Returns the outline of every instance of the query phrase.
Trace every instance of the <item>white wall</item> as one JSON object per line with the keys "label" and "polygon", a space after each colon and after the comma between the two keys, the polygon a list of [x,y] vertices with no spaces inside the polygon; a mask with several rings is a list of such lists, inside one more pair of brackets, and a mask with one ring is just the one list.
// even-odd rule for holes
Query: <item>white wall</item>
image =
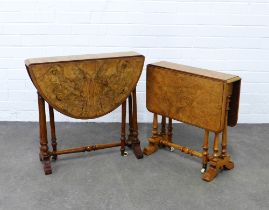
{"label": "white wall", "polygon": [[[22,1],[0,0],[0,121],[37,121],[38,117],[36,95],[36,91],[27,75],[24,65],[24,59],[31,57],[107,52],[133,50],[146,55],[146,63],[154,62],[158,60],[166,60],[194,66],[206,68],[239,75],[243,78],[239,122],[244,123],[269,123],[269,0],[184,0],[160,0],[156,1],[138,0],[103,0],[87,1],[75,0],[71,1],[43,0]],[[152,121],[152,116],[145,108],[145,76],[144,72],[138,84],[138,101],[139,121]],[[120,121],[120,115],[118,110],[111,114],[93,121]],[[63,121],[73,120],[57,113],[56,119]]]}

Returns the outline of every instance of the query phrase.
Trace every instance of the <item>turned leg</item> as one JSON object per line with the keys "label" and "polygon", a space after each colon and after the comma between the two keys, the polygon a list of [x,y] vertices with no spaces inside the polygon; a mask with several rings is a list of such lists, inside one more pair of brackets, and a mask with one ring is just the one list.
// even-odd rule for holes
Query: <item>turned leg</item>
{"label": "turned leg", "polygon": [[230,170],[234,168],[234,164],[227,152],[227,127],[226,125],[222,134],[222,149],[220,158],[223,159],[225,163],[223,167],[225,169]]}
{"label": "turned leg", "polygon": [[205,172],[207,168],[208,158],[208,147],[209,131],[207,130],[205,130],[204,135],[203,151],[202,156],[203,154],[202,161],[202,166],[201,173],[204,173]]}
{"label": "turned leg", "polygon": [[215,133],[214,143],[213,150],[213,160],[216,161],[218,160],[219,154],[219,133]]}
{"label": "turned leg", "polygon": [[158,136],[158,115],[154,113],[153,120],[153,124],[152,137],[155,138]]}
{"label": "turned leg", "polygon": [[128,98],[128,103],[129,107],[128,105],[129,111],[128,109],[129,113],[129,133],[128,138],[126,142],[126,145],[130,147],[132,144],[133,133],[132,120],[133,111],[132,106],[132,97],[131,94]]}
{"label": "turned leg", "polygon": [[222,157],[226,157],[227,155],[227,128],[226,125],[222,134],[222,144],[221,142],[222,148],[221,155]]}
{"label": "turned leg", "polygon": [[234,168],[234,164],[227,152],[227,135],[228,125],[227,127],[228,119],[228,113],[229,109],[230,97],[228,97],[227,100],[227,108],[226,110],[225,123],[226,121],[222,135],[222,143],[221,143],[222,145],[221,158],[227,161],[224,162],[226,162],[224,166],[224,170],[225,169],[229,170]]}
{"label": "turned leg", "polygon": [[168,127],[168,133],[167,131],[168,135],[168,141],[171,142],[172,142],[172,131],[173,129],[172,124],[172,120],[173,119],[169,118]]}
{"label": "turned leg", "polygon": [[[166,136],[166,117],[164,116],[162,116],[161,125],[161,129],[160,133],[159,133],[162,138],[165,138]],[[165,146],[166,145],[160,144],[159,143],[159,147],[164,148]]]}
{"label": "turned leg", "polygon": [[[152,134],[152,137],[150,138],[157,138],[158,136],[158,116],[155,112],[153,118]],[[156,151],[157,151],[158,147],[157,145],[151,142],[149,142],[148,146],[144,148],[144,154],[146,155],[150,155]]]}
{"label": "turned leg", "polygon": [[[53,151],[56,152],[57,150],[57,142],[55,128],[54,112],[54,111],[52,107],[49,104],[49,110],[50,120],[51,136],[51,143]],[[57,159],[57,155],[52,155],[52,159],[55,160]]]}
{"label": "turned leg", "polygon": [[45,174],[47,175],[52,173],[52,171],[50,161],[50,157],[48,149],[47,132],[46,123],[45,106],[45,102],[43,98],[38,94],[38,100],[39,114],[39,118],[40,136],[40,158],[43,162],[43,166]]}
{"label": "turned leg", "polygon": [[220,156],[223,161],[224,161],[223,168],[229,170],[233,169],[234,167],[234,163],[231,159],[227,152],[227,125],[226,125],[222,134],[222,147],[221,156]]}
{"label": "turned leg", "polygon": [[219,152],[218,146],[219,148],[219,133],[215,133],[214,143],[213,150],[212,160],[210,162],[210,166],[208,170],[203,174],[203,180],[208,181],[208,182],[211,181],[217,176],[219,168],[218,167],[218,163],[219,155],[218,150]]}
{"label": "turned leg", "polygon": [[222,135],[222,149],[221,156],[224,157],[228,156],[227,153],[227,131],[228,117],[229,105],[230,101],[230,97],[228,97],[227,100],[226,111],[225,120],[225,124],[224,129]]}
{"label": "turned leg", "polygon": [[122,114],[121,129],[121,149],[120,149],[122,157],[123,156],[127,156],[127,152],[125,152],[125,146],[126,136],[125,132],[126,120],[126,102],[125,100],[122,104]]}
{"label": "turned leg", "polygon": [[164,136],[166,133],[166,117],[164,116],[162,116],[161,126],[161,130],[160,135]]}
{"label": "turned leg", "polygon": [[[172,128],[173,130],[172,123],[172,118],[169,118],[168,125],[167,133],[168,139],[167,138],[168,142],[172,143]],[[170,151],[173,152],[175,150],[174,147],[170,147]]]}
{"label": "turned leg", "polygon": [[140,142],[138,138],[138,132],[137,115],[137,110],[136,93],[136,89],[135,87],[132,93],[132,97],[133,102],[132,107],[133,105],[132,123],[133,133],[132,144],[132,148],[137,159],[139,159],[143,158],[143,153],[140,146]]}

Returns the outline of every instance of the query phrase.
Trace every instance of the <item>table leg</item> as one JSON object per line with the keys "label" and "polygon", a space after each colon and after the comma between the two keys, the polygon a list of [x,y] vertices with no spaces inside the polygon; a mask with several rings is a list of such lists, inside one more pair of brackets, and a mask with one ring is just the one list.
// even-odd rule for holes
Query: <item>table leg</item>
{"label": "table leg", "polygon": [[126,125],[126,102],[125,100],[122,104],[122,114],[121,129],[121,149],[120,149],[122,157],[123,156],[127,156],[127,152],[126,154],[125,149],[126,133],[125,129]]}
{"label": "table leg", "polygon": [[[172,138],[173,134],[172,130],[173,132],[172,122],[172,118],[169,118],[168,127],[168,142],[172,143]],[[170,151],[174,151],[174,148],[172,147],[170,147]]]}
{"label": "table leg", "polygon": [[164,136],[165,134],[166,136],[166,117],[164,116],[162,116],[161,126],[161,130],[160,135]]}
{"label": "table leg", "polygon": [[[158,137],[158,116],[155,112],[153,118],[152,132],[152,136],[151,138],[153,139]],[[150,155],[155,152],[157,151],[158,147],[158,145],[151,142],[149,142],[148,146],[144,148],[144,151],[143,151],[145,155]]]}
{"label": "table leg", "polygon": [[207,168],[208,158],[208,145],[209,135],[209,131],[207,130],[205,130],[204,134],[204,138],[203,149],[202,166],[201,173],[204,173],[205,172]]}
{"label": "table leg", "polygon": [[132,119],[133,112],[132,103],[132,96],[131,94],[128,98],[128,105],[129,105],[128,107],[129,111],[128,109],[129,113],[129,133],[128,138],[126,142],[126,145],[129,147],[131,147],[132,143],[133,134]]}
{"label": "table leg", "polygon": [[213,149],[213,153],[212,157],[210,161],[210,166],[207,171],[203,174],[203,180],[208,181],[208,182],[213,180],[217,175],[220,169],[221,169],[220,166],[221,166],[219,160],[219,152],[218,154],[219,148],[219,133],[215,133]]}
{"label": "table leg", "polygon": [[132,98],[133,102],[132,107],[133,105],[132,123],[133,133],[132,144],[132,148],[137,159],[139,159],[143,158],[143,153],[140,146],[140,142],[138,138],[138,132],[137,115],[137,110],[136,93],[136,89],[135,87],[132,93]]}
{"label": "table leg", "polygon": [[227,151],[227,144],[228,138],[227,134],[228,130],[228,116],[230,108],[229,106],[230,102],[230,96],[228,96],[227,101],[226,109],[225,124],[224,129],[222,135],[222,146],[221,157],[223,160],[227,160],[225,162],[224,169],[230,170],[234,168],[234,164],[230,157],[230,156]]}
{"label": "table leg", "polygon": [[[51,136],[51,143],[53,151],[56,152],[57,150],[57,140],[56,136],[55,125],[54,113],[53,106],[52,108],[49,104],[49,110],[50,120]],[[54,160],[57,160],[57,155],[52,155],[52,159]]]}
{"label": "table leg", "polygon": [[[159,134],[161,138],[165,139],[166,137],[167,132],[166,131],[166,117],[164,116],[162,116],[161,123],[161,130]],[[166,147],[164,146],[166,145],[159,144],[158,146],[162,148]]]}
{"label": "table leg", "polygon": [[47,133],[46,122],[45,106],[45,102],[41,95],[39,93],[38,95],[38,99],[39,115],[39,119],[40,137],[40,159],[43,163],[43,168],[46,175],[51,174],[52,172],[50,161],[50,157],[48,149]]}

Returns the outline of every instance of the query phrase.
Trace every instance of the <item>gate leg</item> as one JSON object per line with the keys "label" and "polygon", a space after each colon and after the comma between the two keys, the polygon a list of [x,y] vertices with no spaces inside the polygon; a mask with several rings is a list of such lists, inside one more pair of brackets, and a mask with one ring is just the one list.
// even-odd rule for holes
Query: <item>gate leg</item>
{"label": "gate leg", "polygon": [[40,137],[40,159],[43,163],[43,167],[45,175],[48,175],[52,173],[52,171],[50,161],[50,157],[48,149],[47,133],[46,122],[45,106],[45,102],[41,95],[38,94],[38,99],[39,115],[39,119]]}

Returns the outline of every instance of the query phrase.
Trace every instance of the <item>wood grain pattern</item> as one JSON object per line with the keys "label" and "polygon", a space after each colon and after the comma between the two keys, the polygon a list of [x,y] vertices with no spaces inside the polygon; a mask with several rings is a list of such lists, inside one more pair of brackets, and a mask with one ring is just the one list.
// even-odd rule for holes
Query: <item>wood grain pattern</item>
{"label": "wood grain pattern", "polygon": [[29,74],[35,86],[44,99],[55,109],[60,112],[73,118],[88,119],[99,117],[104,115],[112,111],[125,101],[135,87],[142,71],[144,60],[144,56],[140,55],[132,55],[126,54],[125,57],[102,58],[85,60],[80,59],[76,60],[71,59],[66,61],[59,61],[55,59],[57,62],[52,62],[48,59],[42,59],[48,63],[41,63],[40,59],[33,60],[26,62]]}
{"label": "wood grain pattern", "polygon": [[[144,60],[144,56],[133,52],[127,52],[125,53],[118,53],[94,55],[71,56],[27,59],[25,62],[29,75],[38,92],[39,121],[40,133],[40,150],[39,157],[43,164],[44,173],[47,175],[52,173],[50,158],[57,160],[58,155],[82,152],[87,152],[121,146],[121,155],[126,157],[125,146],[127,143],[132,148],[135,155],[138,159],[143,158],[143,154],[138,137],[137,112],[136,95],[136,85],[142,71]],[[122,117],[120,142],[116,142],[107,144],[98,144],[59,150],[57,148],[57,142],[54,115],[54,109],[64,114],[74,118],[84,119],[95,118],[107,114],[115,109],[122,104]],[[48,103],[49,110],[52,152],[49,150],[47,136],[45,102]],[[126,103],[127,97],[129,102],[129,133],[128,143],[126,140]]]}
{"label": "wood grain pattern", "polygon": [[228,113],[228,125],[232,127],[236,126],[238,119],[238,113],[239,107],[240,95],[241,83],[241,79],[238,79],[238,80],[232,83],[232,92],[229,106],[230,108],[229,112]]}
{"label": "wood grain pattern", "polygon": [[[185,153],[202,159],[202,179],[206,181],[212,181],[217,175],[220,170],[225,169],[232,169],[234,165],[227,151],[227,126],[235,126],[238,118],[238,112],[241,80],[238,76],[227,74],[166,62],[159,62],[147,65],[147,97],[146,102],[148,110],[154,113],[152,136],[148,139],[149,143],[144,149],[144,154],[149,155],[157,151],[158,146],[168,146],[172,152],[175,149]],[[203,148],[203,152],[198,152],[187,147],[172,143],[172,119],[176,120],[205,129]],[[209,140],[209,130],[215,134],[213,148],[213,152],[210,156],[208,150]],[[162,115],[162,127],[161,132],[158,132],[158,123],[157,119],[158,115]],[[165,124],[165,117],[169,117],[168,133],[164,132]],[[221,150],[219,148],[219,139],[220,133],[222,133]],[[207,170],[208,162],[210,166]]]}
{"label": "wood grain pattern", "polygon": [[149,111],[173,118],[174,119],[201,127],[216,131],[221,130],[221,120],[223,116],[222,106],[223,98],[218,96],[223,96],[223,84],[219,81],[212,80],[208,81],[204,78],[196,77],[189,75],[181,74],[171,71],[166,71],[161,68],[149,66],[147,73],[147,107]]}
{"label": "wood grain pattern", "polygon": [[[219,79],[208,78],[208,72],[206,77],[202,77],[199,73],[199,75],[192,74],[185,71],[181,72],[179,70],[174,71],[164,67],[152,64],[153,65],[148,65],[147,72],[147,109],[152,112],[178,120],[202,128],[215,132],[220,132],[224,127],[224,121],[226,100],[225,85],[232,86],[233,83],[227,83]],[[233,110],[236,116],[238,112],[238,106],[237,110]],[[230,78],[229,76],[224,78]]]}

